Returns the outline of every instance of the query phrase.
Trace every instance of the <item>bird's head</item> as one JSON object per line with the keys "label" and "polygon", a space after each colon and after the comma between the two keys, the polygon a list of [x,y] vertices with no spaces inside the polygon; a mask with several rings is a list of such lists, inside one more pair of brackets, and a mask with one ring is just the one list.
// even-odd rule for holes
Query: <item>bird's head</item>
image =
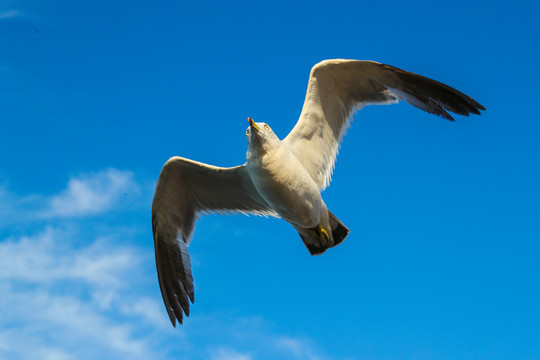
{"label": "bird's head", "polygon": [[280,141],[274,133],[268,124],[260,122],[256,123],[252,118],[248,117],[249,126],[246,130],[246,134],[248,141],[248,145],[249,149],[263,149],[267,151],[271,147],[276,146]]}

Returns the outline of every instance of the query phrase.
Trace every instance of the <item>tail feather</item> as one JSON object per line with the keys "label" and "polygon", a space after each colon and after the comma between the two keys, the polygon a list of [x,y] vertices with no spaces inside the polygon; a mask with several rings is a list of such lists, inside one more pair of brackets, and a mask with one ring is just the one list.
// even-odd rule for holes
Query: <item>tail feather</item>
{"label": "tail feather", "polygon": [[328,212],[330,225],[332,232],[332,236],[334,244],[330,246],[321,243],[319,239],[314,239],[310,236],[304,235],[299,232],[299,234],[311,255],[319,255],[325,252],[328,248],[336,246],[342,242],[348,235],[350,231],[346,226],[329,211]]}
{"label": "tail feather", "polygon": [[310,237],[306,236],[299,232],[299,234],[311,255],[319,255],[325,252],[326,251],[328,247],[325,246],[320,243],[319,240],[315,241]]}
{"label": "tail feather", "polygon": [[334,242],[334,246],[336,246],[340,244],[348,235],[350,231],[334,214],[329,211],[328,211],[330,223],[332,231],[332,234]]}

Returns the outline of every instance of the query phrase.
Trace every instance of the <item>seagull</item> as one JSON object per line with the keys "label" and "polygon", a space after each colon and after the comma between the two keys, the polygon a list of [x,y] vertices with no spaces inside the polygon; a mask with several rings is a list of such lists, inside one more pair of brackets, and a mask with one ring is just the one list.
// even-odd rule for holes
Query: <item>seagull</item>
{"label": "seagull", "polygon": [[152,207],[152,222],[158,280],[166,310],[173,326],[183,321],[183,314],[190,316],[190,302],[194,303],[194,288],[188,247],[192,238],[196,221],[201,214],[214,214],[241,213],[275,217],[285,220],[295,228],[311,255],[318,255],[339,244],[349,235],[349,229],[329,211],[320,193],[329,185],[340,143],[356,111],[369,104],[391,104],[403,100],[415,107],[448,120],[455,121],[449,112],[461,115],[478,114],[485,108],[466,94],[442,83],[389,65],[371,61],[333,59],[320,62],[311,69],[305,101],[298,121],[290,133],[281,141],[267,124],[248,118],[246,163],[235,167],[223,168],[176,156],[171,158],[164,164],[157,182]]}

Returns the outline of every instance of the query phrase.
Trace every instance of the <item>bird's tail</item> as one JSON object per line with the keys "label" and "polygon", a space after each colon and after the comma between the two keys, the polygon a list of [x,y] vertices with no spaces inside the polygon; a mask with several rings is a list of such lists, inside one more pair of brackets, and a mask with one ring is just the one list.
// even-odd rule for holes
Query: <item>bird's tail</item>
{"label": "bird's tail", "polygon": [[330,225],[332,230],[332,234],[334,242],[334,246],[336,246],[340,244],[348,235],[350,231],[334,214],[329,211],[328,210]]}
{"label": "bird's tail", "polygon": [[333,242],[327,243],[322,243],[319,238],[314,238],[313,236],[300,233],[299,234],[311,255],[318,255],[323,253],[329,248],[339,245],[348,235],[350,231],[335,215],[328,211],[330,225],[332,233]]}

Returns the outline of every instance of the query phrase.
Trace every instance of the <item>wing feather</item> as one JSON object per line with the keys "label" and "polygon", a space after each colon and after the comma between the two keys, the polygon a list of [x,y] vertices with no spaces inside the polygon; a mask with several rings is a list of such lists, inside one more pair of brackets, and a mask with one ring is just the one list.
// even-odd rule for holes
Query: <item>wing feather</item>
{"label": "wing feather", "polygon": [[293,129],[284,140],[289,146],[317,184],[322,189],[326,188],[329,184],[340,143],[354,113],[365,105],[374,104],[390,104],[403,100],[420,109],[452,121],[454,120],[448,111],[467,116],[471,113],[477,114],[486,109],[470,97],[442,83],[392,66],[370,61],[344,60],[337,59],[323,61],[312,67],[306,97],[299,120]]}
{"label": "wing feather", "polygon": [[189,317],[189,302],[194,302],[194,287],[189,254],[187,248],[192,237],[198,215],[202,213],[226,213],[237,212],[271,216],[277,216],[255,189],[243,165],[231,168],[221,168],[174,156],[164,165],[157,183],[152,208],[152,220],[157,272],[163,300],[172,324],[182,323],[184,313]]}

